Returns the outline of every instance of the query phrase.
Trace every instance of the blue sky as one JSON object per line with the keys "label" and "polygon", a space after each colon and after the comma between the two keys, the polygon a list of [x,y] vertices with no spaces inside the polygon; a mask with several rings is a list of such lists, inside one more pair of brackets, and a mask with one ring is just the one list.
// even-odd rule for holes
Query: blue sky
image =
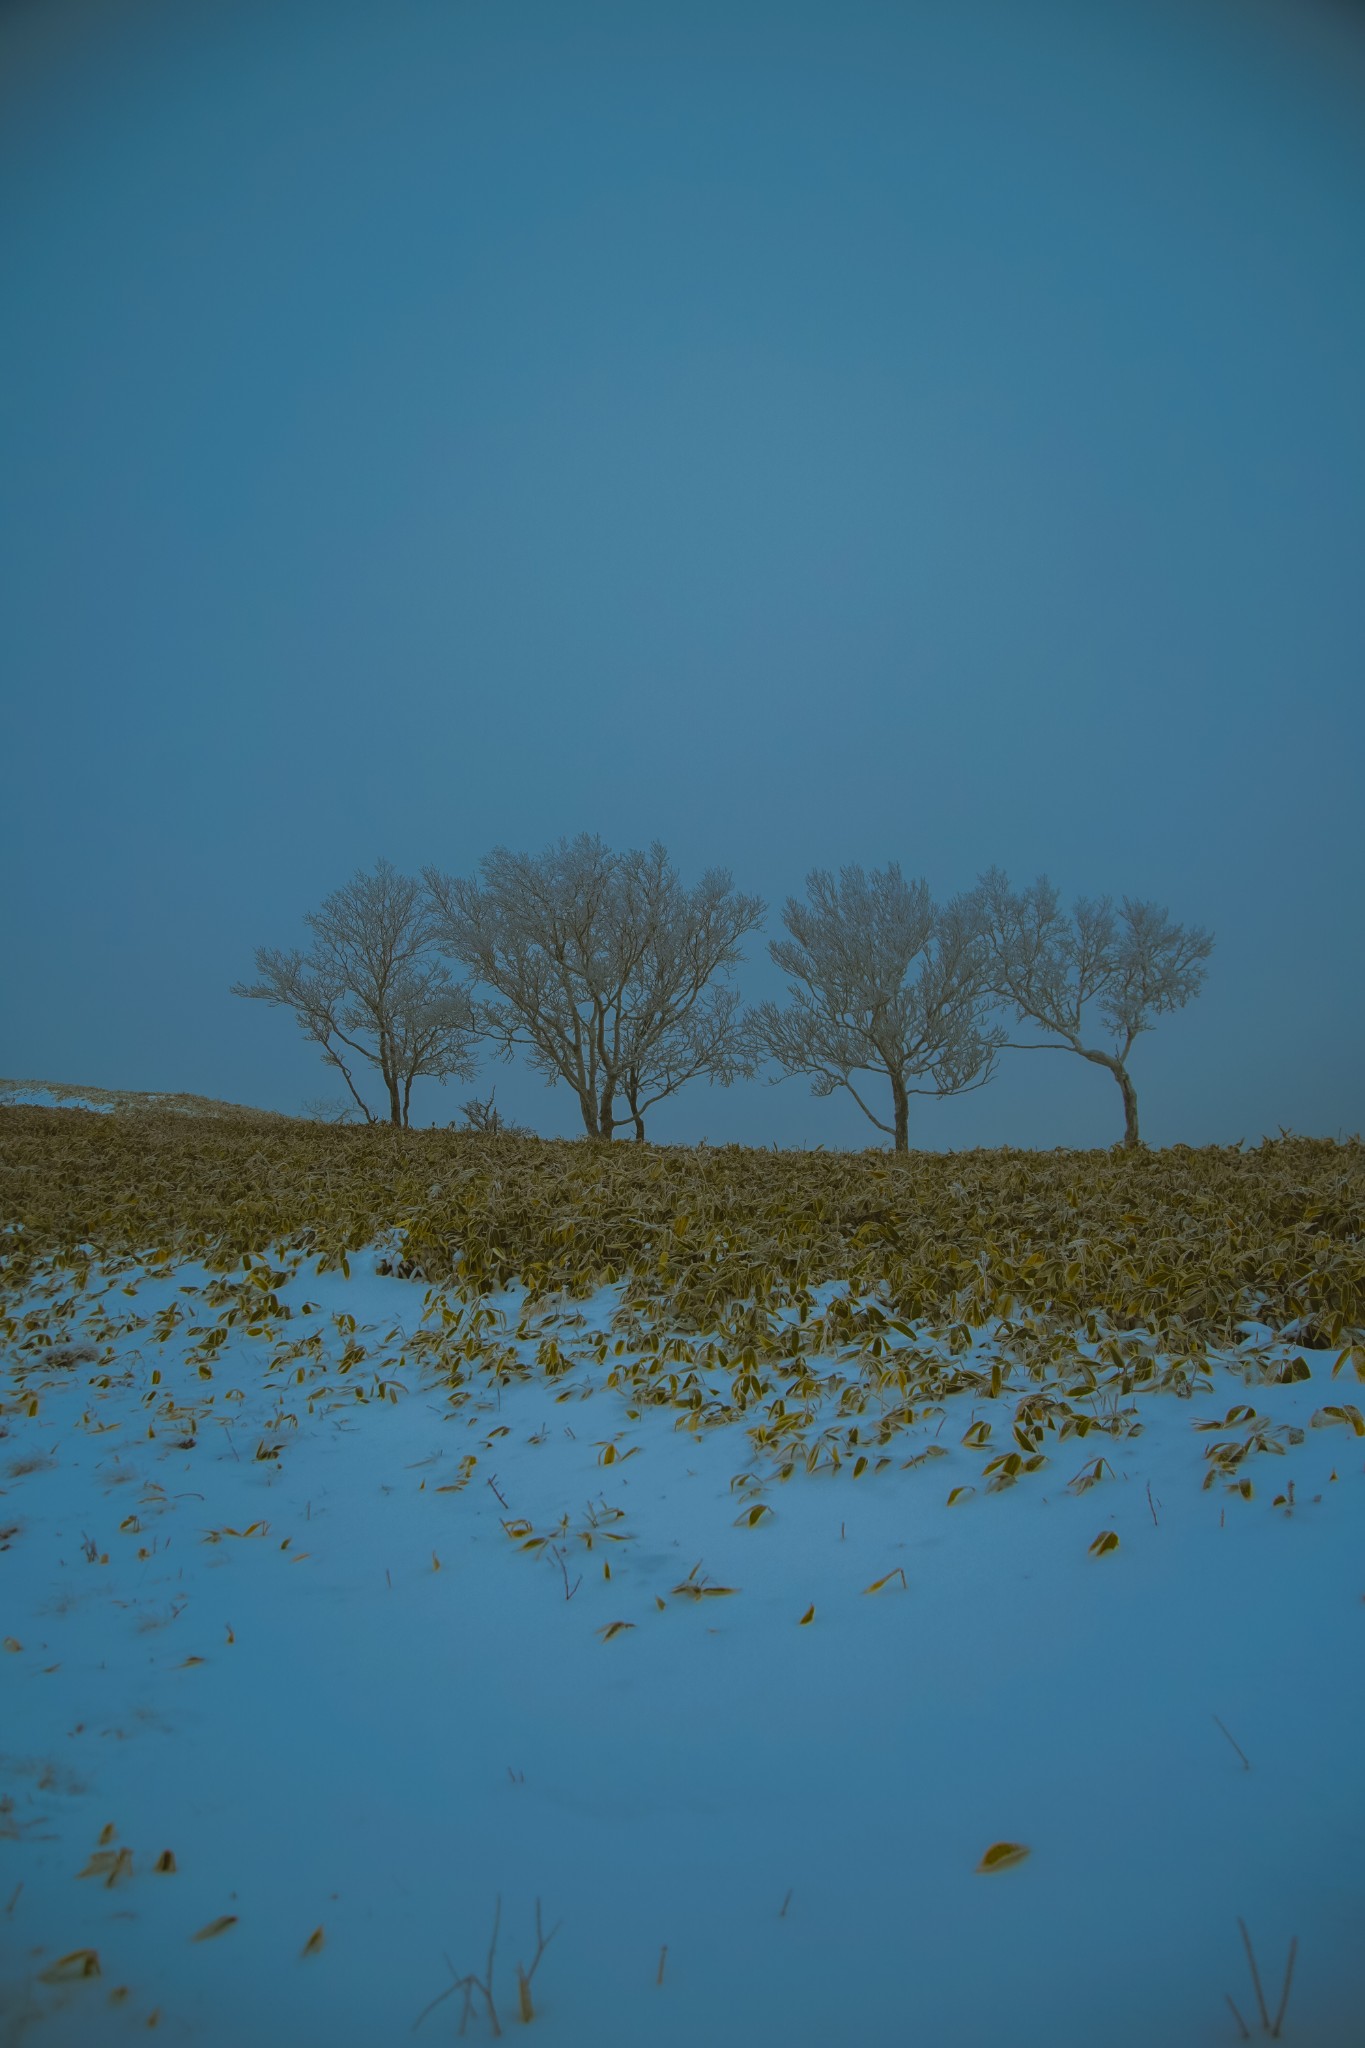
{"label": "blue sky", "polygon": [[[1365,476],[1365,27],[1357,10],[1300,0],[1092,0],[673,4],[105,5],[19,2],[0,17],[0,221],[8,299],[0,341],[0,658],[8,764],[0,838],[5,869],[0,1074],[208,1094],[290,1110],[332,1084],[286,1017],[229,995],[259,945],[303,942],[302,914],[375,858],[468,874],[495,844],[529,852],[582,830],[623,848],[662,839],[688,882],[716,863],[779,911],[811,868],[894,861],[946,898],[994,863],[1020,885],[1046,871],[1063,895],[1150,897],[1217,937],[1204,994],[1139,1042],[1132,1064],[1150,1142],[1253,1142],[1283,1126],[1332,1137],[1365,1126],[1360,1060]],[[912,1105],[912,1145],[1108,1145],[1123,1129],[1117,1088],[1077,1058],[1015,1053],[982,1092]],[[883,1142],[850,1101],[815,1102],[797,1080],[688,1091],[650,1123],[660,1140],[830,1145]],[[575,1103],[519,1068],[487,1067],[478,1088],[548,1135],[576,1133]],[[783,991],[759,939],[740,982],[754,999]],[[468,1086],[424,1093],[421,1116],[453,1119]]]}

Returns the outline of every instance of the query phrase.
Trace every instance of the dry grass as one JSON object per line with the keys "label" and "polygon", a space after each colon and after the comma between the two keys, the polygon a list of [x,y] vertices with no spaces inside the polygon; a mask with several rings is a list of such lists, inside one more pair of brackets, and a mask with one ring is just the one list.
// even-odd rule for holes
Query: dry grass
{"label": "dry grass", "polygon": [[1230,1149],[1029,1153],[1009,1149],[951,1154],[838,1154],[620,1145],[324,1125],[223,1107],[200,1117],[148,1105],[127,1116],[83,1116],[37,1107],[0,1107],[0,1223],[11,1226],[5,1261],[12,1284],[35,1255],[77,1256],[81,1244],[130,1255],[157,1250],[233,1263],[283,1242],[335,1258],[393,1232],[399,1269],[482,1293],[518,1276],[532,1293],[579,1293],[628,1275],[639,1306],[665,1301],[679,1327],[713,1328],[717,1309],[799,1293],[822,1280],[847,1281],[853,1293],[877,1286],[891,1316],[974,1328],[992,1315],[1027,1314],[1073,1331],[1101,1306],[1116,1328],[1235,1342],[1237,1321],[1259,1311],[1301,1343],[1335,1344],[1365,1321],[1365,1146],[1286,1137],[1249,1152]]}
{"label": "dry grass", "polygon": [[[1016,1399],[1008,1437],[978,1419],[962,1441],[983,1454],[982,1488],[992,1494],[1042,1470],[1067,1437],[1139,1435],[1138,1397],[1210,1389],[1209,1350],[1238,1346],[1247,1385],[1308,1376],[1294,1345],[1340,1346],[1336,1365],[1365,1380],[1365,1147],[1284,1137],[1255,1150],[841,1154],[615,1145],[146,1111],[124,1117],[0,1107],[0,1333],[13,1348],[13,1399],[68,1351],[77,1301],[94,1261],[203,1262],[215,1276],[203,1302],[219,1314],[186,1357],[206,1381],[233,1325],[279,1334],[272,1370],[323,1371],[320,1335],[300,1336],[276,1290],[305,1257],[345,1267],[350,1253],[382,1241],[386,1270],[430,1282],[421,1329],[406,1334],[398,1360],[350,1335],[335,1372],[373,1371],[372,1398],[394,1397],[395,1372],[420,1356],[458,1387],[472,1366],[497,1378],[560,1380],[588,1365],[639,1404],[676,1409],[680,1428],[739,1425],[756,1465],[779,1478],[848,1464],[855,1479],[893,1464],[893,1438],[953,1397]],[[1248,1463],[1303,1439],[1242,1404],[1209,1430],[1206,1481],[1252,1496]],[[165,1342],[181,1311],[113,1316],[105,1307],[82,1325],[84,1340],[117,1348],[138,1331]],[[587,1329],[571,1304],[608,1282],[622,1285],[610,1333]],[[515,1331],[486,1298],[516,1279],[528,1294]],[[1239,1325],[1253,1318],[1284,1332],[1284,1341],[1250,1345]],[[561,1531],[527,1532],[528,1545],[560,1544]],[[24,1308],[19,1297],[38,1283],[45,1305]]]}

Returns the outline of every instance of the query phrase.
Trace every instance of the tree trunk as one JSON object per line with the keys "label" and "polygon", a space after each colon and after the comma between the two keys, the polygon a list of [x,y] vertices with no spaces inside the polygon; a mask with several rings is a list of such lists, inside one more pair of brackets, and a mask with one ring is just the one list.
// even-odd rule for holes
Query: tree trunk
{"label": "tree trunk", "polygon": [[1140,1146],[1137,1095],[1125,1066],[1119,1059],[1101,1052],[1081,1048],[1083,1057],[1108,1069],[1114,1076],[1121,1090],[1125,1113],[1125,1131],[1122,1143],[1126,1149],[1135,1149]]}
{"label": "tree trunk", "polygon": [[388,1091],[390,1112],[389,1121],[393,1127],[401,1128],[403,1121],[401,1096],[399,1092],[398,1077],[390,1035],[382,1024],[378,1027],[379,1063],[382,1077]]}
{"label": "tree trunk", "polygon": [[1123,1143],[1126,1148],[1137,1148],[1140,1143],[1136,1092],[1123,1064],[1116,1064],[1116,1074],[1122,1092],[1125,1112],[1125,1133]]}
{"label": "tree trunk", "polygon": [[602,1142],[610,1143],[616,1123],[614,1115],[615,1082],[610,1078],[603,1084],[598,1111],[598,1130],[596,1134]]}
{"label": "tree trunk", "polygon": [[638,1145],[646,1142],[645,1129],[643,1117],[638,1107],[638,1097],[639,1087],[638,1080],[627,1080],[625,1090],[629,1111],[634,1124],[634,1140]]}
{"label": "tree trunk", "polygon": [[901,1075],[892,1068],[890,1075],[893,1095],[894,1115],[894,1152],[899,1153],[908,1153],[908,1095]]}
{"label": "tree trunk", "polygon": [[590,1140],[598,1140],[601,1134],[599,1125],[597,1104],[594,1094],[589,1087],[584,1086],[577,1089],[586,1135]]}

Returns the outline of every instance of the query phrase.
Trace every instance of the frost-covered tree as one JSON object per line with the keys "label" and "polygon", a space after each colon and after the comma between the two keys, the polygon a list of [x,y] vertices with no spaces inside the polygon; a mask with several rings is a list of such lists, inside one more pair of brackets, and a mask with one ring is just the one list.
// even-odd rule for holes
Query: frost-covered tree
{"label": "frost-covered tree", "polygon": [[[1121,1090],[1125,1115],[1124,1146],[1135,1147],[1140,1143],[1137,1096],[1127,1064],[1136,1036],[1152,1028],[1151,1017],[1183,1007],[1200,989],[1214,941],[1204,930],[1171,925],[1164,908],[1124,898],[1119,921],[1107,896],[1096,903],[1078,898],[1070,920],[1059,910],[1057,892],[1044,875],[1022,893],[1011,892],[1004,872],[993,868],[980,878],[972,897],[973,914],[988,948],[988,984],[999,1001],[1013,1004],[1019,1021],[1030,1020],[1056,1036],[1044,1045],[1004,1043],[1008,1049],[1066,1049],[1112,1072]],[[1109,1051],[1083,1042],[1082,1008],[1094,999],[1102,1022],[1115,1034]]]}
{"label": "frost-covered tree", "polygon": [[324,1060],[339,1072],[366,1122],[382,1121],[361,1095],[353,1070],[357,1061],[374,1066],[382,1077],[391,1125],[408,1127],[412,1082],[419,1077],[472,1079],[478,1068],[471,1050],[479,1029],[467,989],[455,983],[439,953],[434,915],[420,884],[381,859],[372,875],[362,871],[304,919],[314,935],[309,951],[260,948],[255,955],[258,983],[234,985],[232,993],[292,1010],[304,1034],[321,1048]]}
{"label": "frost-covered tree", "polygon": [[316,1096],[306,1099],[301,1106],[301,1116],[310,1121],[339,1126],[352,1124],[355,1119],[355,1105],[341,1097]]}
{"label": "frost-covered tree", "polygon": [[509,1122],[495,1107],[495,1088],[487,1098],[471,1098],[462,1105],[463,1124],[459,1127],[465,1132],[483,1136],[507,1135],[527,1138],[536,1134],[528,1127]]}
{"label": "frost-covered tree", "polygon": [[[808,906],[789,897],[783,916],[790,939],[769,944],[773,961],[790,976],[788,1007],[765,1001],[750,1013],[746,1037],[752,1056],[775,1060],[789,1075],[811,1074],[813,1095],[826,1097],[843,1087],[877,1128],[892,1136],[896,1152],[908,1152],[909,1097],[913,1094],[951,1095],[986,1085],[1003,1032],[981,1029],[983,949],[961,897],[937,910],[924,880],[907,885],[897,863],[867,875],[860,866],[841,868],[837,884],[829,871],[813,870],[807,877]],[[892,1122],[878,1116],[854,1077],[866,1074],[890,1082]],[[932,1086],[912,1085],[923,1076],[932,1076]],[[913,982],[907,978],[916,959],[921,963]]]}
{"label": "frost-covered tree", "polygon": [[643,1141],[645,1111],[698,1075],[726,1083],[744,1066],[733,992],[710,985],[739,959],[738,939],[761,922],[765,907],[758,899],[734,894],[728,872],[710,869],[692,891],[683,888],[661,844],[643,852],[614,853],[596,836],[581,834],[532,857],[497,848],[480,863],[481,881],[451,878],[430,867],[424,873],[445,949],[494,994],[479,1006],[485,1029],[508,1061],[519,1047],[551,1086],[561,1079],[575,1090],[588,1136],[606,1141],[627,1121]]}
{"label": "frost-covered tree", "polygon": [[644,1113],[696,1077],[728,1087],[737,1075],[752,1072],[752,1063],[744,1053],[738,991],[715,980],[743,959],[737,941],[762,923],[767,907],[759,898],[734,894],[729,871],[711,868],[692,891],[684,889],[657,841],[647,853],[633,852],[623,856],[620,881],[622,910],[628,927],[649,936],[625,985],[620,1022],[619,1085],[627,1103],[637,1142],[645,1141]]}

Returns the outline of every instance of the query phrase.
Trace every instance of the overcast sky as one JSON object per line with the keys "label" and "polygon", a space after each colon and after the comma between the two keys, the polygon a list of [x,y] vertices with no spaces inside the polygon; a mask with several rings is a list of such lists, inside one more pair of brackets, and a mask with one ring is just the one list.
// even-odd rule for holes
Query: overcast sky
{"label": "overcast sky", "polygon": [[[259,946],[305,943],[304,912],[376,858],[468,875],[494,845],[528,853],[585,830],[622,849],[662,839],[689,884],[715,864],[772,907],[739,982],[752,998],[783,993],[765,944],[811,868],[896,861],[946,899],[994,863],[1020,887],[1045,871],[1063,896],[1147,897],[1216,936],[1203,995],[1138,1042],[1131,1062],[1149,1142],[1231,1143],[1288,1128],[1333,1137],[1365,1127],[1361,1053],[1365,586],[1365,24],[1360,9],[1301,0],[424,0],[401,4],[13,0],[0,16],[0,675],[3,749],[0,1075],[207,1094],[287,1110],[338,1089],[286,1015],[230,996]],[[912,1145],[1108,1146],[1123,1133],[1120,1093],[1102,1069],[1053,1051],[1008,1055],[986,1090],[912,1105]],[[795,1080],[688,1091],[649,1120],[659,1140],[843,1146],[885,1142],[846,1097],[823,1103]],[[550,1136],[582,1130],[571,1093],[493,1063],[477,1089]],[[455,1119],[470,1086],[425,1084],[420,1118]]]}

